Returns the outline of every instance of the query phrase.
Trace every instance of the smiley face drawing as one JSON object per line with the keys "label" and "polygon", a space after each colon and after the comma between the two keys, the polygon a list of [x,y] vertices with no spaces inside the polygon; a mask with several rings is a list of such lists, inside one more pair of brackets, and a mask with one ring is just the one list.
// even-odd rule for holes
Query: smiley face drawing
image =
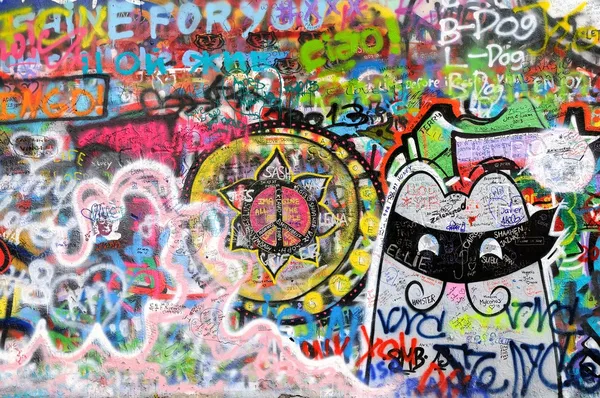
{"label": "smiley face drawing", "polygon": [[407,177],[394,183],[389,193],[371,267],[375,271],[370,276],[368,291],[376,297],[370,321],[369,352],[357,370],[358,376],[371,386],[397,384],[422,396],[438,396],[445,393],[440,388],[440,377],[455,383],[452,388],[468,396],[476,391],[482,393],[524,394],[530,390],[555,392],[561,387],[556,364],[552,305],[547,286],[549,278],[543,265],[555,254],[554,245],[559,237],[551,236],[556,208],[536,208],[527,204],[511,178],[502,172],[486,173],[473,183],[469,193],[448,192],[445,184],[429,166],[413,163]]}

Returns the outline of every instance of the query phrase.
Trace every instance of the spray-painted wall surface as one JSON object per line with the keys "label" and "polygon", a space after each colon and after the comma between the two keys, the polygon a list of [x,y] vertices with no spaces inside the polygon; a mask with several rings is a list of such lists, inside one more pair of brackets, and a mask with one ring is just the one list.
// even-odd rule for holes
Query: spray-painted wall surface
{"label": "spray-painted wall surface", "polygon": [[129,396],[490,397],[600,396],[600,257],[600,5],[597,1],[463,0],[0,0],[0,394],[10,396]]}

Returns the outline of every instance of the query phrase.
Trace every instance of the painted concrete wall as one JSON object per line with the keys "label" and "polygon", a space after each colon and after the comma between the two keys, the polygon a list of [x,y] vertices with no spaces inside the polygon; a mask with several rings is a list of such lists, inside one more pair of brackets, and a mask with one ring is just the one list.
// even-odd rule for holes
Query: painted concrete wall
{"label": "painted concrete wall", "polygon": [[76,0],[0,1],[0,392],[3,396],[130,397],[154,396],[325,397],[535,397],[600,395],[600,174],[600,105],[600,6],[596,1],[456,0]]}

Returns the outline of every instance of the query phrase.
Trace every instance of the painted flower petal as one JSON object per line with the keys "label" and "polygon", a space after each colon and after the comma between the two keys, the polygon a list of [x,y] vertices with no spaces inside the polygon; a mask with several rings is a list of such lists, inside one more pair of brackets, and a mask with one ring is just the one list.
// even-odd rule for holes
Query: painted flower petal
{"label": "painted flower petal", "polygon": [[286,266],[289,261],[291,256],[288,254],[284,254],[266,253],[259,250],[259,257],[260,261],[266,270],[272,278],[274,283],[276,283],[277,274]]}
{"label": "painted flower petal", "polygon": [[231,245],[231,251],[244,249],[245,250],[252,250],[253,246],[251,241],[248,236],[243,226],[239,217],[236,217],[232,224]]}
{"label": "painted flower petal", "polygon": [[275,149],[269,158],[257,169],[256,176],[256,180],[274,179],[290,181],[291,179],[291,169],[283,156],[278,148]]}
{"label": "painted flower petal", "polygon": [[235,208],[237,211],[241,212],[242,206],[247,195],[248,195],[250,186],[256,181],[252,179],[243,179],[238,181],[233,184],[219,190],[219,193],[231,207]]}
{"label": "painted flower petal", "polygon": [[315,267],[318,267],[318,260],[320,256],[320,245],[314,237],[311,242],[304,246],[298,249],[298,250],[294,255],[294,257],[302,261],[313,263]]}
{"label": "painted flower petal", "polygon": [[338,221],[334,213],[327,207],[320,204],[318,206],[318,213],[317,235],[322,236],[326,235],[332,232],[338,227]]}
{"label": "painted flower petal", "polygon": [[332,176],[327,176],[311,173],[303,173],[298,175],[294,178],[294,182],[303,187],[313,195],[317,201],[321,201],[325,195],[327,184],[331,180]]}

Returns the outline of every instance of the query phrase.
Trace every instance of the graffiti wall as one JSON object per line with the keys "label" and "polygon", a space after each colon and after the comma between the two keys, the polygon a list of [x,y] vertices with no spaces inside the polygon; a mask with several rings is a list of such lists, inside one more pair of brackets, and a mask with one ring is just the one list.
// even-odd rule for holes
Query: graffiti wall
{"label": "graffiti wall", "polygon": [[0,0],[0,392],[3,396],[128,397],[215,396],[264,397],[600,397],[600,21],[598,1],[463,0]]}

